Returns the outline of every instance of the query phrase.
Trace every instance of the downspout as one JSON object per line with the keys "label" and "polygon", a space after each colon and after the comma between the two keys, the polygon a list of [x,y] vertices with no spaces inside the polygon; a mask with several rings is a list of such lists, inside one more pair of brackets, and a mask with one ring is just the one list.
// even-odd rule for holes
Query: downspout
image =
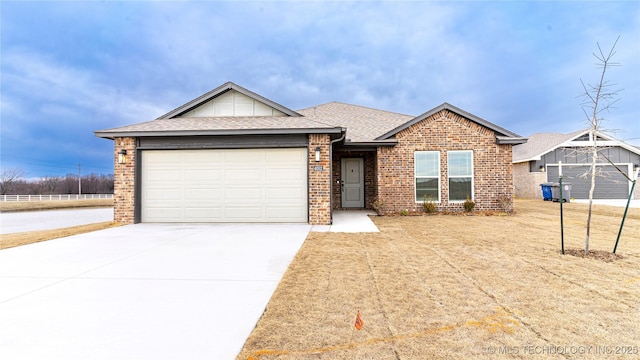
{"label": "downspout", "polygon": [[341,128],[342,135],[341,137],[330,141],[330,146],[329,150],[330,156],[329,166],[330,174],[330,208],[331,224],[333,224],[333,189],[334,185],[333,180],[333,144],[340,141],[344,140],[346,136],[346,128]]}

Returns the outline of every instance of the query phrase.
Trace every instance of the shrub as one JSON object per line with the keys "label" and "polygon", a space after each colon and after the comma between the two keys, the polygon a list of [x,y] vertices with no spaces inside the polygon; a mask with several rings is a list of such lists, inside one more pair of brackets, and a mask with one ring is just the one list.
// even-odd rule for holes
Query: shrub
{"label": "shrub", "polygon": [[497,200],[499,205],[503,211],[507,213],[511,213],[513,210],[513,201],[511,197],[507,195],[500,195]]}
{"label": "shrub", "polygon": [[404,209],[400,211],[400,215],[403,216],[407,216],[408,214],[408,210],[406,209]]}
{"label": "shrub", "polygon": [[375,211],[379,214],[381,214],[380,213],[384,207],[385,204],[383,200],[377,197],[376,197],[372,203],[372,206]]}
{"label": "shrub", "polygon": [[437,211],[437,207],[435,203],[431,197],[427,198],[427,197],[425,194],[423,197],[423,208],[426,213],[433,213]]}
{"label": "shrub", "polygon": [[468,196],[466,200],[463,204],[463,205],[465,212],[472,212],[475,206],[475,202],[473,201],[472,201]]}

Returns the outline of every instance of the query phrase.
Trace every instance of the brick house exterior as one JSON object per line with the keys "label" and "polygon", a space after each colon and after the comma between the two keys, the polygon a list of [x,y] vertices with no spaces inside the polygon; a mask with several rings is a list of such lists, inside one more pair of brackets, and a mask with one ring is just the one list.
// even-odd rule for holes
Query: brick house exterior
{"label": "brick house exterior", "polygon": [[[374,209],[374,202],[384,205],[375,209],[382,214],[392,214],[403,210],[420,211],[423,205],[418,187],[423,185],[416,168],[426,166],[414,154],[426,152],[439,158],[427,164],[440,170],[427,182],[438,185],[436,204],[439,210],[461,211],[463,201],[450,199],[462,184],[479,211],[499,209],[498,197],[513,197],[512,147],[527,140],[492,123],[445,103],[416,117],[353,105],[334,102],[294,111],[232,83],[226,83],[152,121],[96,132],[96,136],[114,140],[114,221],[126,223],[168,221],[183,222],[223,222],[227,221],[266,222],[306,222],[312,224],[331,224],[333,209]],[[247,174],[212,186],[222,174]],[[453,179],[460,168],[470,172],[462,179]],[[224,156],[240,160],[218,163]],[[243,202],[248,195],[254,196],[255,201]],[[257,214],[243,221],[243,214]],[[290,218],[280,217],[283,213],[292,214]],[[448,184],[454,184],[457,190],[451,190]],[[277,159],[291,158],[280,163]]]}
{"label": "brick house exterior", "polygon": [[[422,203],[416,201],[414,189],[414,151],[428,150],[440,152],[440,179],[446,179],[448,170],[447,152],[458,150],[473,150],[474,168],[474,190],[473,199],[478,210],[499,210],[498,197],[503,196],[511,197],[513,193],[512,167],[510,165],[512,156],[510,144],[496,144],[493,131],[449,110],[442,110],[399,132],[396,136],[398,143],[395,147],[378,148],[377,168],[379,191],[378,197],[386,204],[382,213],[394,213],[405,209],[411,211],[421,211]],[[443,195],[438,206],[439,210],[462,211],[464,205],[460,202],[451,202]],[[441,181],[441,193],[445,195],[448,191],[448,181]]]}

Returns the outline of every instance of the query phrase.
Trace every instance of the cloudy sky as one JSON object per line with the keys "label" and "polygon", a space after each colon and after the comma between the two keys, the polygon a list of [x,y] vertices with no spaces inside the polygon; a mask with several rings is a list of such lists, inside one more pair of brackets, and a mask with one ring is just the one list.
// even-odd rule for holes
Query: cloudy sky
{"label": "cloudy sky", "polygon": [[463,1],[425,2],[223,2],[156,2],[146,1],[54,2],[4,1],[0,3],[1,44],[1,168],[21,168],[30,177],[76,173],[80,163],[83,173],[112,173],[112,141],[94,137],[93,131],[151,120],[229,80],[294,110],[333,101],[362,105],[416,116],[446,101],[525,137],[537,132],[570,132],[587,127],[581,105],[582,81],[596,85],[600,75],[592,54],[599,44],[607,51],[620,35],[614,60],[622,65],[611,69],[606,78],[620,91],[617,104],[605,115],[605,128],[617,130],[615,137],[640,146],[640,1],[503,2]]}

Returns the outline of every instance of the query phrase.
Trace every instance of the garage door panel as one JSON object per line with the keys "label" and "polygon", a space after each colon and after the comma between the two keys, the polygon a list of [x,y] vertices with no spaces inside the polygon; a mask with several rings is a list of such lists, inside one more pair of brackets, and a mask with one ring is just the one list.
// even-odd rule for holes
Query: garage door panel
{"label": "garage door panel", "polygon": [[149,204],[155,203],[159,203],[159,200],[163,200],[163,202],[174,200],[182,200],[182,192],[178,191],[175,191],[175,189],[169,188],[154,188],[152,189],[148,189],[145,193],[147,200]]}
{"label": "garage door panel", "polygon": [[278,206],[274,207],[268,207],[267,206],[265,216],[269,219],[274,221],[284,219],[294,218],[303,216],[306,214],[298,207],[285,207]]}
{"label": "garage door panel", "polygon": [[185,217],[192,220],[196,222],[202,221],[205,222],[209,222],[213,219],[222,219],[223,209],[220,207],[208,207],[204,206],[202,207],[190,207],[185,209]]}
{"label": "garage door panel", "polygon": [[183,175],[182,171],[178,170],[159,170],[155,171],[149,171],[147,175],[147,181],[161,181],[166,182],[173,181],[177,181],[182,179]]}
{"label": "garage door panel", "polygon": [[256,219],[263,217],[262,211],[263,211],[262,207],[255,206],[251,207],[247,206],[248,207],[226,207],[225,212],[225,218],[230,220],[253,221]]}
{"label": "garage door panel", "polygon": [[299,168],[277,168],[275,169],[267,169],[265,172],[265,179],[268,181],[275,181],[275,180],[279,181],[296,182],[302,180],[306,175],[305,171]]}
{"label": "garage door panel", "polygon": [[220,200],[223,198],[222,193],[222,189],[218,188],[205,188],[201,189],[186,189],[184,195],[185,193],[185,200],[192,202],[193,201],[200,202],[207,201]]}
{"label": "garage door panel", "polygon": [[201,166],[207,164],[214,164],[222,162],[224,159],[224,153],[220,152],[203,151],[197,152],[199,151],[192,151],[187,153],[180,151],[175,152],[182,152],[184,156],[184,162],[187,163],[198,164],[196,165]]}
{"label": "garage door panel", "polygon": [[187,170],[183,172],[186,176],[186,180],[192,182],[197,182],[209,180],[221,179],[222,173],[222,169],[200,169],[196,170]]}
{"label": "garage door panel", "polygon": [[264,155],[263,150],[254,149],[248,150],[244,149],[242,150],[229,151],[225,153],[225,161],[228,162],[243,164],[256,164],[260,163],[264,161]]}
{"label": "garage door panel", "polygon": [[166,150],[150,150],[142,151],[142,176],[141,221],[147,222],[307,222],[307,151],[303,147],[282,149]]}
{"label": "garage door panel", "polygon": [[257,180],[262,180],[262,169],[234,169],[232,170],[225,170],[225,180],[230,181],[249,182],[253,182]]}
{"label": "garage door panel", "polygon": [[225,197],[224,195],[225,200],[229,202],[234,201],[240,201],[244,202],[249,201],[259,201],[263,198],[262,193],[263,195],[263,188],[235,188],[231,189],[227,188],[225,191]]}
{"label": "garage door panel", "polygon": [[278,163],[287,164],[303,162],[306,160],[306,154],[298,152],[270,152],[265,154],[265,160],[274,163]]}
{"label": "garage door panel", "polygon": [[150,161],[156,162],[161,161],[168,165],[171,164],[180,164],[184,162],[184,154],[179,151],[166,151],[161,153],[159,152],[146,152],[145,157]]}
{"label": "garage door panel", "polygon": [[157,219],[157,221],[161,221],[172,222],[172,219],[181,218],[183,214],[182,213],[182,209],[178,209],[174,207],[160,207],[158,208],[152,207],[148,209],[148,215],[150,218]]}
{"label": "garage door panel", "polygon": [[265,199],[274,201],[277,200],[281,201],[294,200],[294,202],[298,202],[303,199],[306,195],[305,189],[300,188],[294,189],[296,188],[271,188],[266,190],[266,194]]}

